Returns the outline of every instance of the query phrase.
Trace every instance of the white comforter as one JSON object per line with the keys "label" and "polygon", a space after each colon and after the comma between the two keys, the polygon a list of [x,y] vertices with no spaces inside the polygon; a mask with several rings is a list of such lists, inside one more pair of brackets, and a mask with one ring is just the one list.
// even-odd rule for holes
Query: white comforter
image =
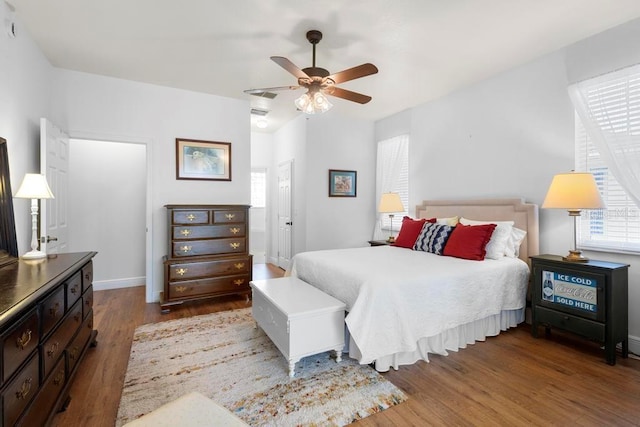
{"label": "white comforter", "polygon": [[506,257],[500,260],[471,261],[389,246],[307,252],[298,254],[293,258],[290,274],[311,284],[345,303],[349,312],[345,320],[352,338],[358,347],[362,356],[360,363],[370,363],[383,356],[414,350],[419,339],[434,336],[445,330],[497,314],[504,310],[522,309],[525,305],[529,268],[522,260]]}

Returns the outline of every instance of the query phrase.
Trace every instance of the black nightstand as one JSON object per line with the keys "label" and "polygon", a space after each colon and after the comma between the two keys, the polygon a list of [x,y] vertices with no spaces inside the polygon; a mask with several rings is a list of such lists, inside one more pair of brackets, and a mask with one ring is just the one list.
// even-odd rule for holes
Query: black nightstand
{"label": "black nightstand", "polygon": [[387,240],[373,240],[368,242],[372,247],[375,246],[381,246],[389,245],[393,244]]}
{"label": "black nightstand", "polygon": [[617,342],[622,344],[622,354],[625,359],[628,355],[628,269],[629,265],[595,260],[580,263],[563,261],[562,257],[553,255],[531,256],[533,276],[532,303],[532,335],[537,338],[539,325],[544,325],[547,335],[552,327],[559,328],[604,344],[606,361],[610,366],[615,364]]}

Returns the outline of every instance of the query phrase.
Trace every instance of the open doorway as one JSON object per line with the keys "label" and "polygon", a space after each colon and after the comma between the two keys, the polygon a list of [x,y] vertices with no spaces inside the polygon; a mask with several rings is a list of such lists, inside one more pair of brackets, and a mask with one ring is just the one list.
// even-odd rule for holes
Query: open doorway
{"label": "open doorway", "polygon": [[268,198],[267,191],[267,168],[252,168],[251,173],[251,192],[250,225],[250,234],[249,238],[250,246],[250,253],[253,254],[253,260],[254,264],[262,264],[266,263],[267,232],[267,202]]}
{"label": "open doorway", "polygon": [[147,146],[143,144],[77,139],[70,139],[69,162],[69,185],[68,210],[69,222],[74,225],[69,230],[69,251],[98,251],[94,264],[94,289],[99,290],[146,285],[148,268],[146,259],[147,245]]}

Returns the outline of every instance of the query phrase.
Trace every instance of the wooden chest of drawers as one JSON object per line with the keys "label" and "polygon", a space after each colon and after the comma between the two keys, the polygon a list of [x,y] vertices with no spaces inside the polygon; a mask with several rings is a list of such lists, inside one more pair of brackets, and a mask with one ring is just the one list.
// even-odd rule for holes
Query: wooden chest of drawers
{"label": "wooden chest of drawers", "polygon": [[2,426],[41,426],[49,423],[57,411],[69,404],[69,388],[89,345],[95,343],[96,332],[93,327],[92,259],[96,252],[61,254],[39,261],[20,261],[0,267],[0,326],[1,354],[0,397],[2,404]]}
{"label": "wooden chest of drawers", "polygon": [[168,222],[169,246],[164,261],[164,290],[161,302],[161,308],[166,311],[169,306],[187,301],[232,294],[243,294],[248,297],[250,293],[249,283],[252,278],[252,256],[248,252],[248,233],[249,229],[248,218],[249,205],[166,205]]}

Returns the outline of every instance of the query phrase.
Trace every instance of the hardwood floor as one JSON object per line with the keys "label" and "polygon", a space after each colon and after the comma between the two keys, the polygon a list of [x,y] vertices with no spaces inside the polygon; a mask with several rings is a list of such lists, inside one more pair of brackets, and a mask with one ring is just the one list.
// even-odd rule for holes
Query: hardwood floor
{"label": "hardwood floor", "polygon": [[[553,331],[550,337],[535,339],[531,337],[529,325],[524,325],[445,356],[429,355],[430,363],[421,362],[382,374],[409,395],[409,401],[355,423],[364,426],[484,425],[527,426],[537,425],[622,426],[640,426],[640,360],[618,358],[615,367],[604,363],[604,351],[596,344],[571,335]],[[71,390],[72,401],[66,411],[55,416],[53,426],[114,426],[134,330],[138,325],[232,309],[248,307],[244,298],[230,297],[176,306],[169,314],[160,314],[159,304],[146,304],[144,287],[94,292],[95,328],[99,331],[97,348],[90,349]],[[254,279],[281,276],[283,272],[276,267],[262,265],[254,270]]]}

